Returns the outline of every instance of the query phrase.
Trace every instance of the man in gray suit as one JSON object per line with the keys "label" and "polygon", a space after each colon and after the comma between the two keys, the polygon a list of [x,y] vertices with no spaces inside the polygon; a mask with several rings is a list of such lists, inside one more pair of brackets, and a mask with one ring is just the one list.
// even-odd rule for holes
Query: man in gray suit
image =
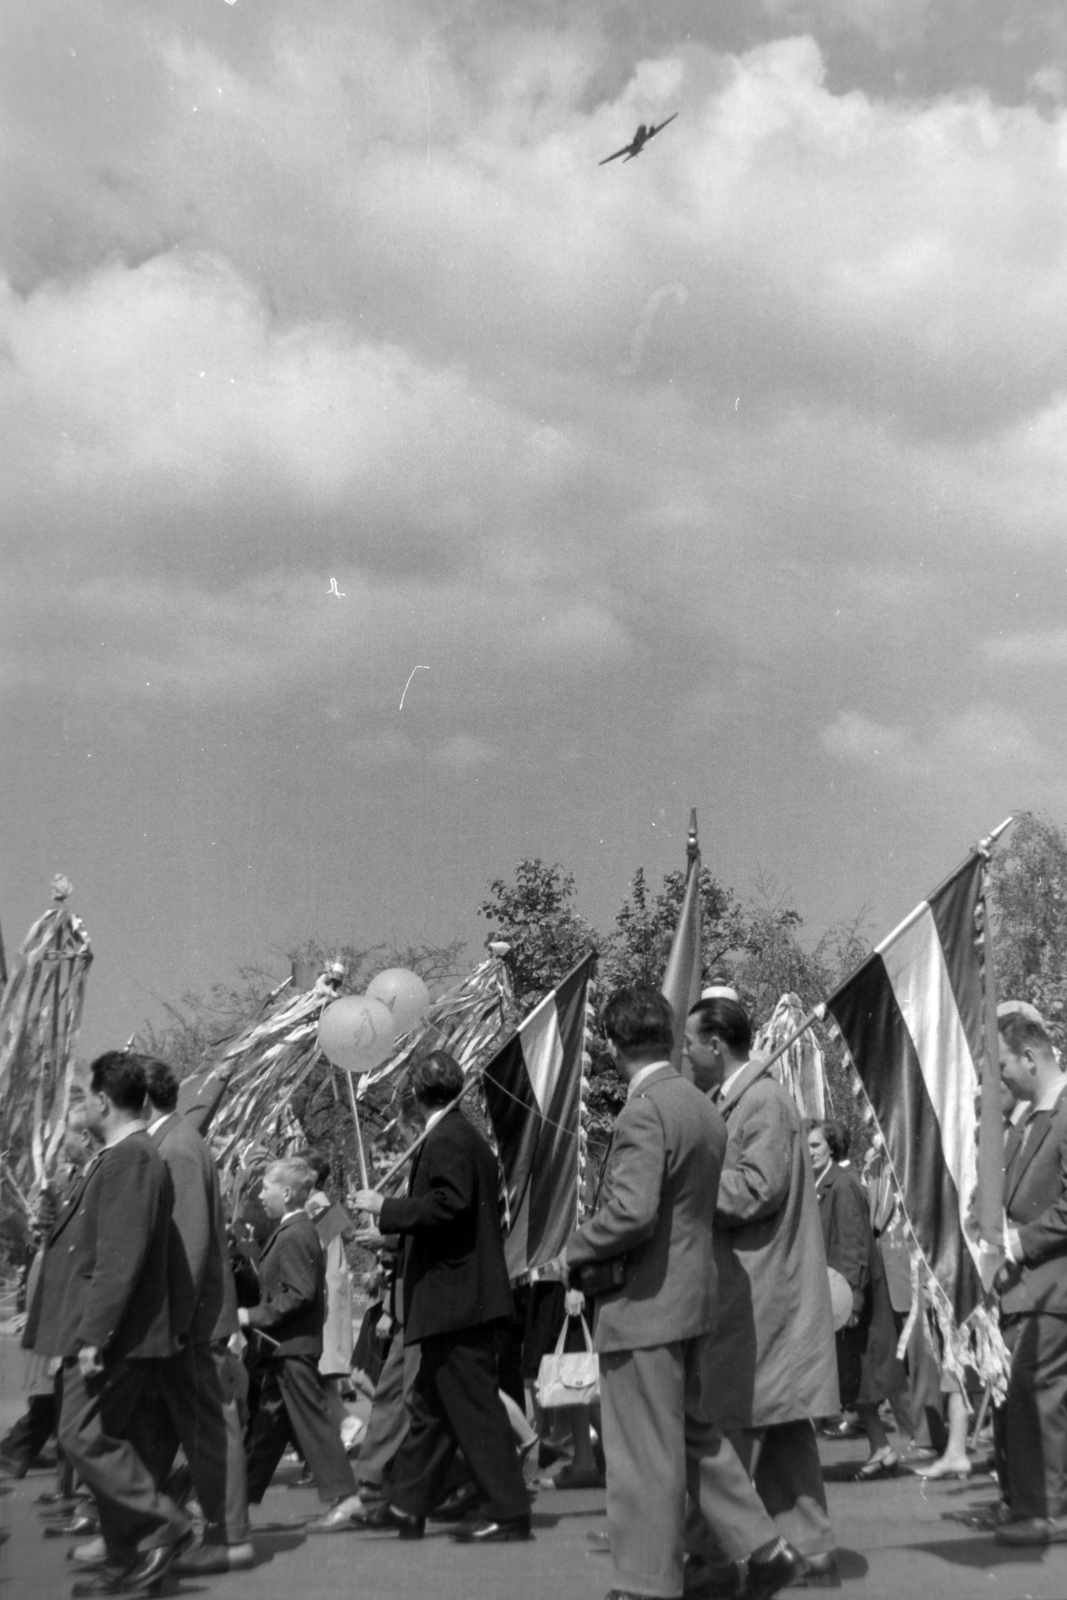
{"label": "man in gray suit", "polygon": [[994,1419],[998,1472],[1010,1519],[996,1529],[997,1541],[1015,1546],[1067,1542],[1067,1182],[1067,1082],[1043,1025],[1018,1012],[999,1017],[1001,1080],[1030,1110],[1009,1132],[1005,1153],[1006,1262],[994,1282],[1001,1294],[1001,1326],[1011,1357],[1008,1393]]}
{"label": "man in gray suit", "polygon": [[720,1319],[706,1353],[708,1390],[717,1422],[732,1442],[781,1534],[805,1557],[805,1578],[831,1582],[837,1577],[833,1537],[812,1418],[834,1415],[839,1407],[836,1350],[825,1250],[809,1154],[801,1118],[788,1092],[749,1057],[753,1031],[746,1009],[734,998],[715,997],[699,1001],[687,1017],[686,1052],[695,1085],[716,1103],[726,1125],[727,1145],[718,1194],[715,1241]]}
{"label": "man in gray suit", "polygon": [[711,1420],[701,1388],[703,1357],[717,1314],[712,1227],[726,1137],[722,1119],[707,1099],[669,1064],[675,1025],[670,1006],[655,989],[633,988],[616,991],[604,1009],[602,1023],[613,1062],[628,1085],[628,1100],[617,1121],[597,1210],[570,1239],[560,1261],[571,1274],[606,1263],[623,1263],[624,1280],[597,1295],[596,1346],[600,1354],[602,1412],[607,1472],[608,1532],[615,1572],[614,1598],[639,1594],[671,1600],[681,1595],[686,1486],[730,1559],[748,1562],[744,1600],[765,1600],[798,1574],[800,1559],[779,1535],[733,1449]]}

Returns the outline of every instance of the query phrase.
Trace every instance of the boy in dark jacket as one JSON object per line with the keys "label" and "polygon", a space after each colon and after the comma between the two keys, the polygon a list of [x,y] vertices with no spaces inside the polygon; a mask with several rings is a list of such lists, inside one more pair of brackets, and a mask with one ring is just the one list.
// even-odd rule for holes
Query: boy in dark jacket
{"label": "boy in dark jacket", "polygon": [[[325,1312],[325,1256],[315,1227],[303,1208],[313,1185],[314,1173],[304,1160],[293,1158],[272,1163],[264,1177],[261,1196],[264,1207],[277,1224],[259,1262],[260,1304],[237,1312],[242,1326],[264,1336],[264,1379],[248,1445],[248,1495],[250,1503],[260,1503],[287,1444],[294,1441],[311,1472],[321,1500],[336,1510],[355,1495],[355,1483],[335,1422],[330,1414],[325,1386],[318,1369]],[[335,1518],[332,1511],[306,1527],[308,1532],[327,1532],[350,1525],[346,1514]]]}

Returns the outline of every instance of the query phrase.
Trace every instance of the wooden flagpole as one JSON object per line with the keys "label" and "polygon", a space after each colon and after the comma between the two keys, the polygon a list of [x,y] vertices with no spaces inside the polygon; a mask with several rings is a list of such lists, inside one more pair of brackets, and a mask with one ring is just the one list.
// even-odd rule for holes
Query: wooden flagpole
{"label": "wooden flagpole", "polygon": [[984,1061],[982,1070],[977,1181],[977,1216],[980,1235],[990,1246],[1003,1246],[1004,1163],[1004,1140],[1001,1092],[997,995],[993,937],[988,894],[987,869],[993,845],[1013,820],[1010,816],[978,847],[984,861],[980,904],[984,1002]]}

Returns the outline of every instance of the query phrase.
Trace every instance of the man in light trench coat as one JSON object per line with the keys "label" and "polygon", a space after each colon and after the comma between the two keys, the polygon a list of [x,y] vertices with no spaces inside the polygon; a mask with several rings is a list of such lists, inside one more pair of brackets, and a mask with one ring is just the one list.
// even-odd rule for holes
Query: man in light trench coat
{"label": "man in light trench coat", "polygon": [[[806,1559],[802,1582],[828,1584],[837,1580],[834,1545],[812,1418],[835,1414],[839,1408],[833,1316],[818,1207],[802,1120],[789,1094],[750,1057],[751,1021],[739,1001],[718,997],[698,1002],[687,1018],[686,1053],[695,1084],[717,1101],[729,1135],[715,1212],[715,1252],[719,1286],[719,1319],[705,1356],[706,1389],[715,1419],[753,1476],[755,1486],[781,1533]],[[698,1594],[715,1576],[716,1556],[700,1518],[691,1518],[686,1588]]]}

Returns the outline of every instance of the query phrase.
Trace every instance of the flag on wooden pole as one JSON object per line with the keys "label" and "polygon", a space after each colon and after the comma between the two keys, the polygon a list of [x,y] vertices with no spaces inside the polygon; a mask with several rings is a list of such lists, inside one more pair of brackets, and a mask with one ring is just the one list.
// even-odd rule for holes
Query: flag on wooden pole
{"label": "flag on wooden pole", "polygon": [[983,880],[984,857],[977,849],[928,899],[920,903],[825,1004],[842,1034],[884,1139],[906,1213],[922,1255],[945,1296],[957,1329],[976,1308],[983,1293],[980,1269],[981,1249],[974,1209],[978,1180],[978,1099],[984,1048],[985,1004],[977,919]]}
{"label": "flag on wooden pole", "polygon": [[685,1023],[690,1009],[700,998],[702,970],[701,933],[702,915],[700,885],[701,861],[698,839],[696,810],[691,811],[687,846],[687,880],[678,920],[661,988],[661,992],[671,1005],[675,1021],[675,1040],[670,1061],[676,1067],[680,1064],[684,1043]]}

